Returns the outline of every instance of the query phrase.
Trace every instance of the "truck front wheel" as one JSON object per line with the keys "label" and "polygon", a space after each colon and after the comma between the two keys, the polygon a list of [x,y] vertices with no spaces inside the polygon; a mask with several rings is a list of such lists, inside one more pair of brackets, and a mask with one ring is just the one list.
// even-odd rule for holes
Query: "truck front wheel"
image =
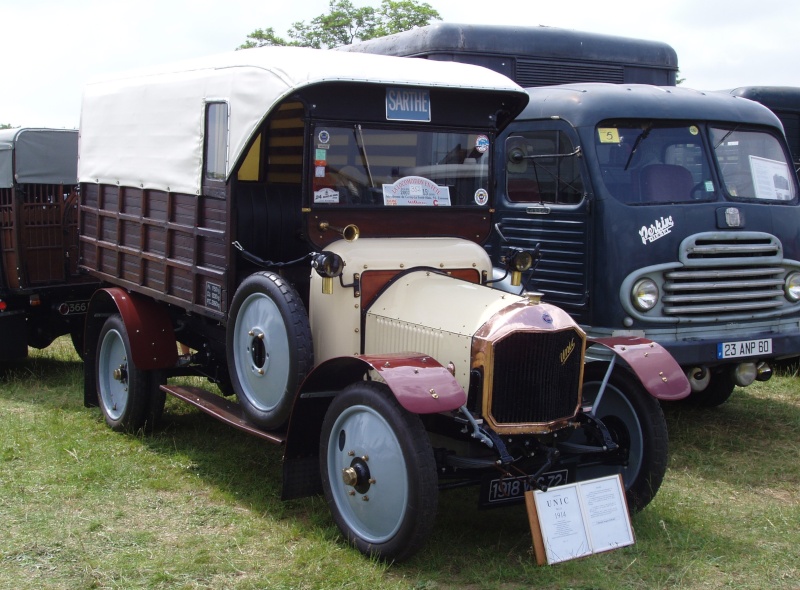
{"label": "truck front wheel", "polygon": [[268,272],[260,272],[249,276],[240,284],[233,298],[227,332],[227,358],[232,386],[245,413],[250,421],[263,429],[278,429],[286,424],[292,405],[294,393],[313,364],[313,352],[310,327],[306,311],[296,291],[278,275]]}
{"label": "truck front wheel", "polygon": [[418,550],[431,531],[438,504],[437,477],[433,452],[420,418],[402,408],[386,385],[367,382],[357,382],[342,390],[332,402],[325,416],[320,439],[320,464],[324,493],[336,523],[349,542],[363,553],[387,560],[401,561]]}
{"label": "truck front wheel", "polygon": [[132,359],[130,339],[120,314],[114,314],[106,320],[99,335],[96,362],[96,379],[99,403],[107,424],[113,429],[119,431],[135,431],[145,426],[149,420],[151,426],[162,413],[164,404],[164,393],[157,390],[158,384],[162,379],[159,373],[141,370],[136,367]]}
{"label": "truck front wheel", "polygon": [[[648,393],[637,379],[625,369],[616,368],[611,375],[599,406],[594,409],[596,417],[600,419],[608,430],[613,441],[619,445],[619,451],[604,459],[594,460],[587,454],[577,468],[577,479],[581,481],[618,473],[622,475],[629,507],[634,511],[641,510],[652,500],[660,486],[666,471],[668,456],[668,434],[666,421],[658,401]],[[588,363],[585,369],[583,393],[584,404],[593,403],[603,379],[607,365],[603,363]],[[576,441],[583,433],[579,429],[570,441]]]}

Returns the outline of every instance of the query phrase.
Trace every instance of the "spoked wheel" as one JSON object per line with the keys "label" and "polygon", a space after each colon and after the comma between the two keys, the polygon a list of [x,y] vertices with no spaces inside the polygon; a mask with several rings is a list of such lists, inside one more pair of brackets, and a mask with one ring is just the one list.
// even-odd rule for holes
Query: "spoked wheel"
{"label": "spoked wheel", "polygon": [[249,276],[241,283],[234,296],[230,312],[231,321],[227,331],[227,357],[232,386],[245,413],[252,422],[262,428],[273,429],[282,427],[288,419],[295,391],[314,363],[310,327],[305,309],[296,291],[276,274],[261,272]]}
{"label": "spoked wheel", "polygon": [[[647,392],[636,378],[624,369],[616,368],[610,378],[595,414],[607,428],[612,438],[621,448],[609,458],[595,458],[586,454],[577,468],[577,479],[581,481],[621,473],[630,509],[636,511],[641,510],[652,500],[660,486],[666,471],[668,456],[668,435],[666,422],[658,401]],[[607,365],[603,363],[589,363],[585,370],[583,393],[584,403],[593,403],[602,382]],[[573,434],[570,442],[589,444],[582,429]]]}
{"label": "spoked wheel", "polygon": [[403,409],[385,385],[368,382],[359,382],[346,387],[332,402],[324,419],[320,444],[320,463],[324,493],[336,523],[349,542],[363,553],[391,561],[399,561],[407,558],[419,549],[431,531],[438,504],[438,486],[433,451],[419,416],[410,413]]}
{"label": "spoked wheel", "polygon": [[164,393],[157,390],[157,385],[161,380],[160,374],[139,370],[132,361],[130,340],[124,323],[119,315],[112,315],[106,321],[99,335],[96,363],[96,379],[100,406],[108,425],[113,429],[119,431],[134,431],[144,427],[147,422],[151,427],[163,411]]}

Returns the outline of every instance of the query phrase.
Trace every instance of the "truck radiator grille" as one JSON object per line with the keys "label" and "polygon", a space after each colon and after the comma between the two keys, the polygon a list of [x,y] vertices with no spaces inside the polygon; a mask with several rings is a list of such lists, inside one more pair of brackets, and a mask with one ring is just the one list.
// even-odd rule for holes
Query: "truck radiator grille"
{"label": "truck radiator grille", "polygon": [[573,416],[579,402],[581,371],[583,356],[583,339],[577,331],[570,329],[552,332],[517,332],[494,344],[494,361],[491,398],[491,414],[497,424],[546,423]]}
{"label": "truck radiator grille", "polygon": [[780,242],[770,234],[701,234],[686,240],[682,246],[680,257],[684,267],[664,272],[663,292],[663,314],[668,317],[712,317],[716,319],[730,315],[766,312],[782,307],[786,302],[783,291],[785,270],[782,265],[782,248]]}

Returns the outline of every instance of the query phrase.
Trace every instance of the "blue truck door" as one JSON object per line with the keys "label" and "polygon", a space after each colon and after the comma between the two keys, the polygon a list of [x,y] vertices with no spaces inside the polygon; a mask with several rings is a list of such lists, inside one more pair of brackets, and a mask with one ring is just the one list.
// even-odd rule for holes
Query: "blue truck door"
{"label": "blue truck door", "polygon": [[513,246],[531,250],[540,244],[542,257],[527,288],[544,293],[546,301],[561,306],[579,322],[589,313],[589,228],[590,198],[577,136],[572,128],[563,121],[522,121],[512,125],[497,143],[498,195],[496,202],[496,229],[488,246],[496,265],[505,248]]}

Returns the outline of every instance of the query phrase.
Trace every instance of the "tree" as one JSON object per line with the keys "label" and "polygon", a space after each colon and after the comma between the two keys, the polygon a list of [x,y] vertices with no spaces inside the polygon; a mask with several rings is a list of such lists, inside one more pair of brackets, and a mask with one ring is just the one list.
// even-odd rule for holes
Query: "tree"
{"label": "tree", "polygon": [[13,128],[13,126],[9,124],[0,124],[0,129],[9,129]]}
{"label": "tree", "polygon": [[330,0],[329,12],[315,17],[308,23],[301,21],[294,23],[288,32],[288,40],[277,35],[272,27],[254,30],[238,49],[244,49],[269,45],[287,45],[320,48],[331,48],[407,30],[429,24],[433,20],[441,20],[439,13],[427,3],[420,3],[415,0],[382,0],[379,8],[367,6],[358,8],[349,0]]}

